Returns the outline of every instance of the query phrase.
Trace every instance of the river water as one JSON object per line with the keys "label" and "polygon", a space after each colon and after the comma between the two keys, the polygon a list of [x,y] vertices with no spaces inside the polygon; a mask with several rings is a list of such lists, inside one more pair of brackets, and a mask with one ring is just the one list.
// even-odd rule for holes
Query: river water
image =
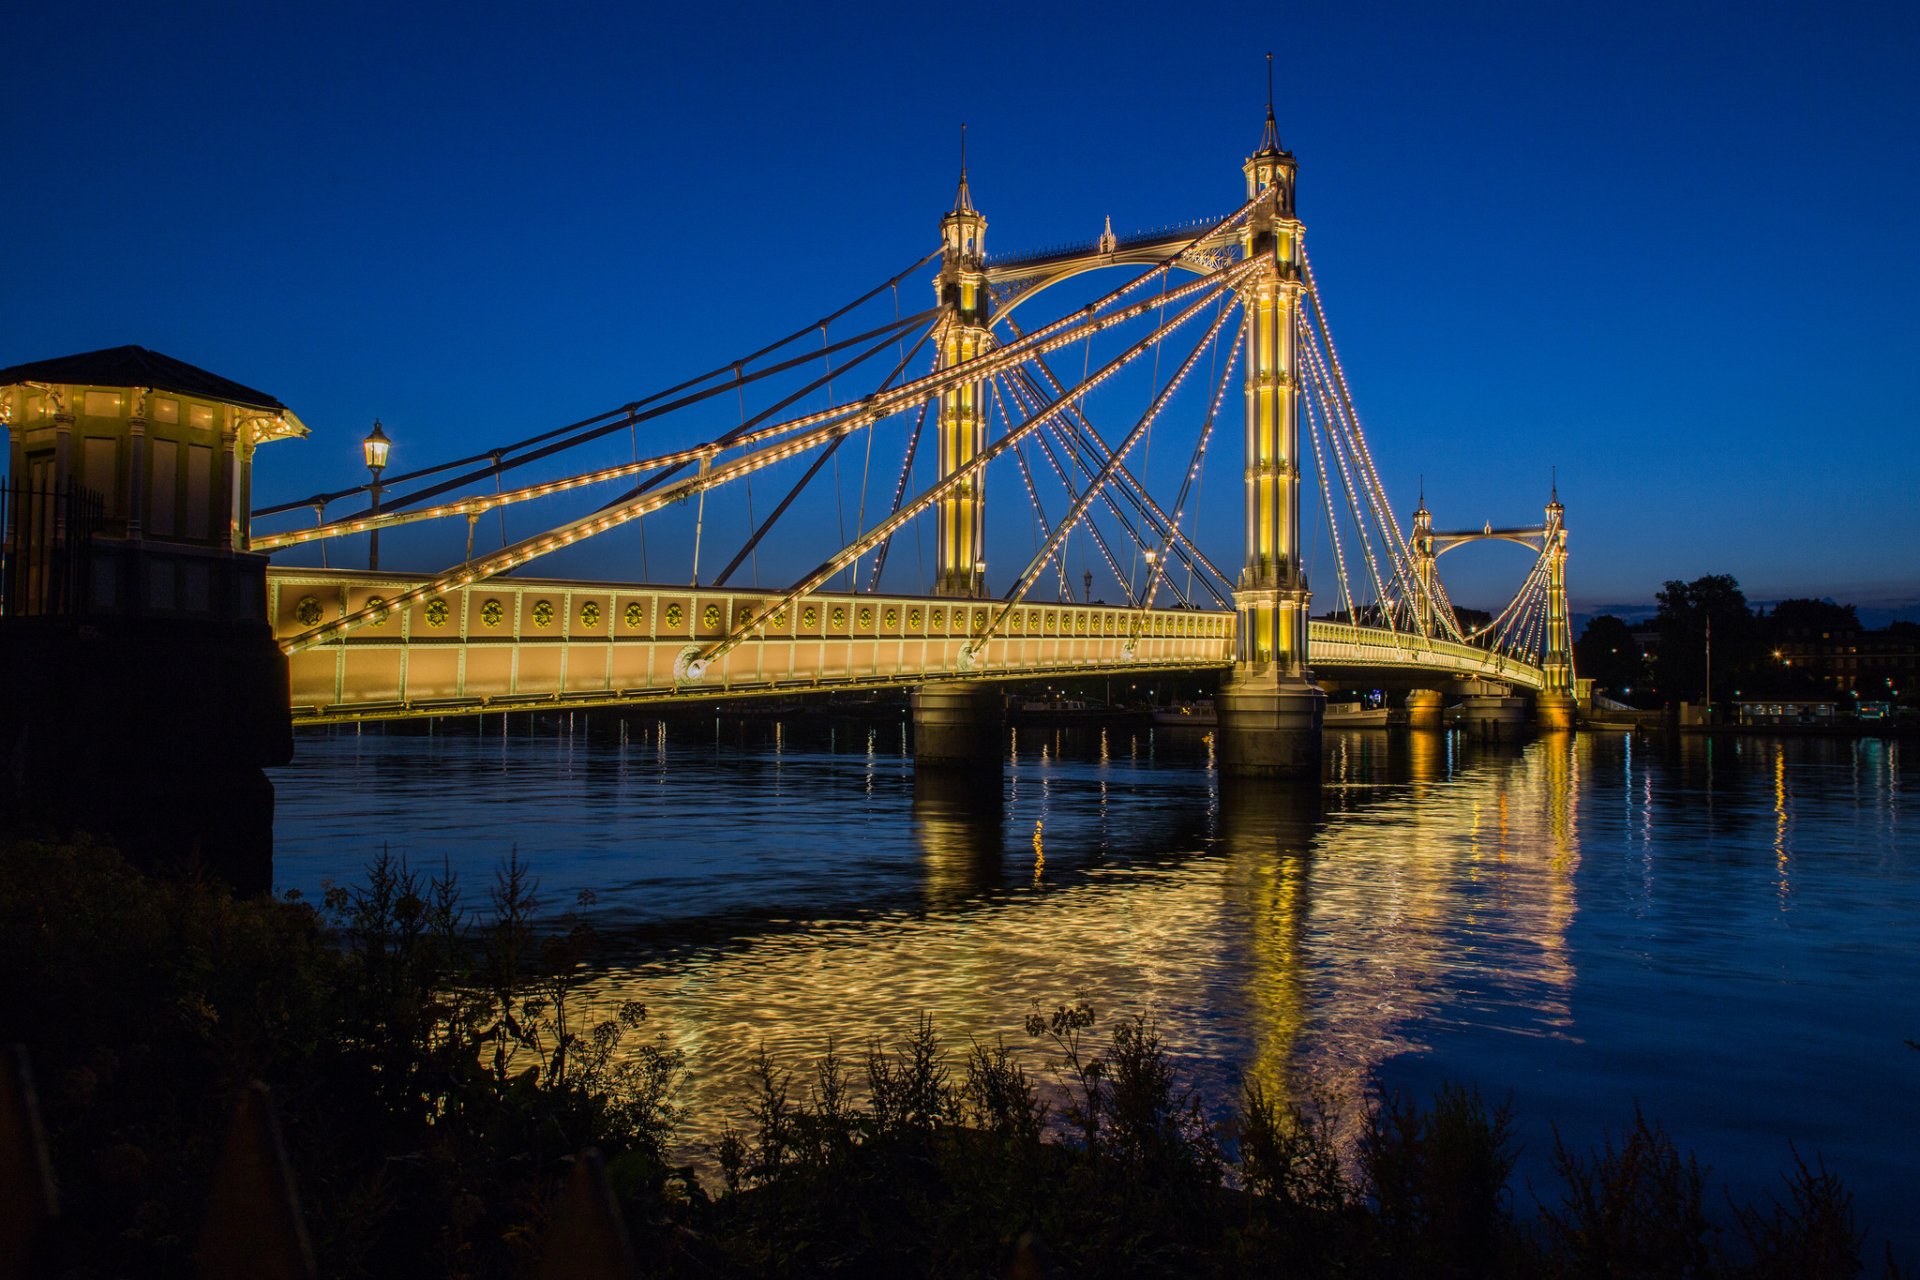
{"label": "river water", "polygon": [[1021,1027],[1028,1009],[1084,996],[1103,1018],[1149,1011],[1209,1105],[1224,1113],[1249,1074],[1282,1089],[1355,1097],[1371,1084],[1423,1094],[1452,1079],[1513,1102],[1524,1147],[1519,1175],[1545,1191],[1554,1129],[1583,1146],[1630,1123],[1636,1103],[1711,1167],[1715,1184],[1743,1197],[1775,1189],[1792,1144],[1845,1178],[1876,1235],[1920,1256],[1920,1226],[1911,1225],[1920,1117],[1920,929],[1920,754],[1899,741],[1563,735],[1508,746],[1382,730],[1329,734],[1320,787],[1222,786],[1206,739],[1189,731],[1017,729],[1001,776],[916,781],[901,721],[671,720],[607,714],[302,732],[294,765],[277,772],[277,882],[309,893],[352,880],[383,843],[418,865],[448,861],[477,900],[510,851],[530,863],[556,911],[587,889],[605,955],[589,989],[597,1004],[643,1000],[650,1034],[687,1053],[696,1148],[725,1112],[739,1120],[745,1073],[758,1048],[804,1068],[832,1037],[856,1055],[874,1036],[895,1041],[924,1010],[952,1045],[1002,1037],[1042,1058]]}

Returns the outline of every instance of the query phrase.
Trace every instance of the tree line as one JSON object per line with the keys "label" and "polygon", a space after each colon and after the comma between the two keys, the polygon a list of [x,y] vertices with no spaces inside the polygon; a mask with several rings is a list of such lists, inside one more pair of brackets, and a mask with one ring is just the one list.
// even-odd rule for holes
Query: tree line
{"label": "tree line", "polygon": [[[1639,706],[1652,707],[1679,701],[1700,701],[1706,698],[1710,639],[1713,697],[1815,697],[1834,693],[1818,663],[1783,661],[1783,652],[1799,641],[1857,634],[1862,630],[1855,606],[1808,598],[1783,599],[1770,608],[1750,605],[1735,576],[1715,573],[1686,582],[1669,579],[1657,596],[1658,611],[1648,626],[1636,628],[1612,613],[1591,617],[1575,645],[1575,670],[1580,676],[1593,678],[1599,691]],[[1896,622],[1890,631],[1912,630],[1920,639],[1920,625]],[[1635,635],[1651,629],[1656,643],[1644,647]]]}

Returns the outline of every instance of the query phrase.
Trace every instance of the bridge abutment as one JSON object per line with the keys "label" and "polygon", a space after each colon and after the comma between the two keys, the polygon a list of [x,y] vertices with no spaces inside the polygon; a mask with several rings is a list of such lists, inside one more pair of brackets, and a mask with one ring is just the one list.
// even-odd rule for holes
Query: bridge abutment
{"label": "bridge abutment", "polygon": [[110,842],[134,864],[155,867],[198,865],[250,894],[271,890],[273,790],[263,768],[288,763],[293,749],[287,665],[266,618],[266,557],[249,553],[252,462],[259,445],[307,435],[297,416],[270,395],[144,348],[127,346],[0,369],[0,422],[8,433],[9,481],[0,553],[0,826],[62,840],[83,833]]}
{"label": "bridge abutment", "polygon": [[943,681],[921,685],[910,694],[915,766],[947,769],[997,765],[1004,751],[1005,697],[998,686],[975,681]]}
{"label": "bridge abutment", "polygon": [[113,845],[135,865],[164,868],[203,866],[246,895],[272,888],[274,791],[262,767],[286,764],[293,754],[286,664],[265,623],[236,624],[170,619],[24,618],[0,626],[0,722],[6,725],[0,800],[10,829],[62,838],[83,832]]}

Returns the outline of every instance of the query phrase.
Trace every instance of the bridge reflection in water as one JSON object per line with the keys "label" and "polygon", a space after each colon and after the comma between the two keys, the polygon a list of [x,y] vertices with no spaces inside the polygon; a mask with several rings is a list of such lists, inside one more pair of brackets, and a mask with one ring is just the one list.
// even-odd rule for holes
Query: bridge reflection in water
{"label": "bridge reflection in water", "polygon": [[1225,1106],[1249,1071],[1293,1089],[1355,1090],[1369,1074],[1422,1095],[1449,1078],[1513,1096],[1524,1145],[1518,1178],[1549,1186],[1553,1128],[1586,1147],[1645,1107],[1739,1199],[1772,1194],[1792,1140],[1849,1182],[1862,1218],[1913,1255],[1911,1141],[1920,1113],[1900,994],[1920,989],[1920,830],[1914,823],[1915,757],[1901,741],[1545,735],[1523,748],[1439,735],[1337,732],[1329,737],[1318,806],[1267,790],[1220,792],[1203,743],[1154,729],[1085,736],[1024,728],[980,806],[969,789],[918,789],[901,721],[850,723],[515,717],[421,729],[339,728],[302,735],[302,763],[276,775],[282,889],[351,881],[381,843],[433,867],[448,855],[473,899],[514,846],[558,905],[591,886],[612,966],[589,989],[598,1004],[637,996],[652,1011],[648,1030],[689,1052],[692,1146],[743,1112],[745,1072],[758,1047],[803,1066],[831,1034],[857,1056],[869,1036],[894,1038],[927,1010],[953,1045],[999,1036],[1032,1053],[1020,1028],[1028,1003],[1088,994],[1104,1019],[1151,1007],[1210,1104]]}
{"label": "bridge reflection in water", "polygon": [[[1219,784],[1213,770],[1148,769],[1113,791],[1055,767],[1064,733],[1026,742],[1005,782],[919,778],[910,811],[923,871],[921,909],[760,931],[614,970],[591,986],[596,1006],[637,998],[649,1006],[652,1030],[690,1056],[690,1142],[711,1141],[722,1118],[739,1118],[748,1069],[761,1047],[790,1067],[811,1064],[831,1037],[857,1054],[873,1036],[895,1041],[922,1011],[932,1013],[951,1046],[1001,1037],[1041,1058],[1020,1027],[1031,1001],[1050,1006],[1084,992],[1108,1028],[1124,1011],[1154,1011],[1190,1077],[1215,1104],[1233,1099],[1248,1072],[1286,1093],[1304,1089],[1354,1096],[1387,1057],[1420,1047],[1423,1029],[1494,1007],[1511,1029],[1535,1037],[1567,1035],[1572,971],[1567,952],[1578,835],[1570,796],[1578,781],[1572,738],[1548,737],[1523,748],[1468,747],[1455,737],[1330,734],[1326,788]],[[1127,738],[1126,750],[1167,750],[1163,734]]]}

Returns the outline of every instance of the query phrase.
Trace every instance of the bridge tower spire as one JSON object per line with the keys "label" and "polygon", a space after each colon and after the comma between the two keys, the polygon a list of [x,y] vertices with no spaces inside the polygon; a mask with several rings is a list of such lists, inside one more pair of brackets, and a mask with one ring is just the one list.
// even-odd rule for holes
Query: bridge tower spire
{"label": "bridge tower spire", "polygon": [[[939,367],[945,369],[980,357],[991,345],[988,291],[984,258],[985,217],[973,205],[967,173],[964,124],[962,125],[960,178],[953,207],[941,220],[942,262],[936,285],[941,303],[947,308],[939,341]],[[935,595],[976,599],[985,595],[984,558],[984,481],[978,473],[937,503]],[[942,480],[961,469],[985,448],[987,390],[984,380],[962,382],[940,395],[938,410],[938,474]]]}
{"label": "bridge tower spire", "polygon": [[1303,228],[1294,213],[1295,157],[1281,145],[1273,111],[1269,54],[1269,102],[1261,145],[1243,164],[1248,199],[1258,200],[1241,233],[1244,258],[1260,267],[1240,289],[1246,320],[1245,387],[1245,560],[1236,585],[1237,665],[1220,690],[1221,760],[1226,766],[1240,772],[1303,773],[1317,770],[1324,695],[1313,682],[1307,663],[1309,592],[1300,553],[1297,327],[1305,286],[1300,265]]}
{"label": "bridge tower spire", "polygon": [[1537,716],[1542,729],[1571,729],[1574,725],[1574,670],[1570,615],[1566,586],[1567,532],[1564,520],[1564,507],[1557,498],[1557,479],[1546,507],[1546,551],[1548,567],[1546,635],[1542,660],[1544,686],[1536,701]]}

